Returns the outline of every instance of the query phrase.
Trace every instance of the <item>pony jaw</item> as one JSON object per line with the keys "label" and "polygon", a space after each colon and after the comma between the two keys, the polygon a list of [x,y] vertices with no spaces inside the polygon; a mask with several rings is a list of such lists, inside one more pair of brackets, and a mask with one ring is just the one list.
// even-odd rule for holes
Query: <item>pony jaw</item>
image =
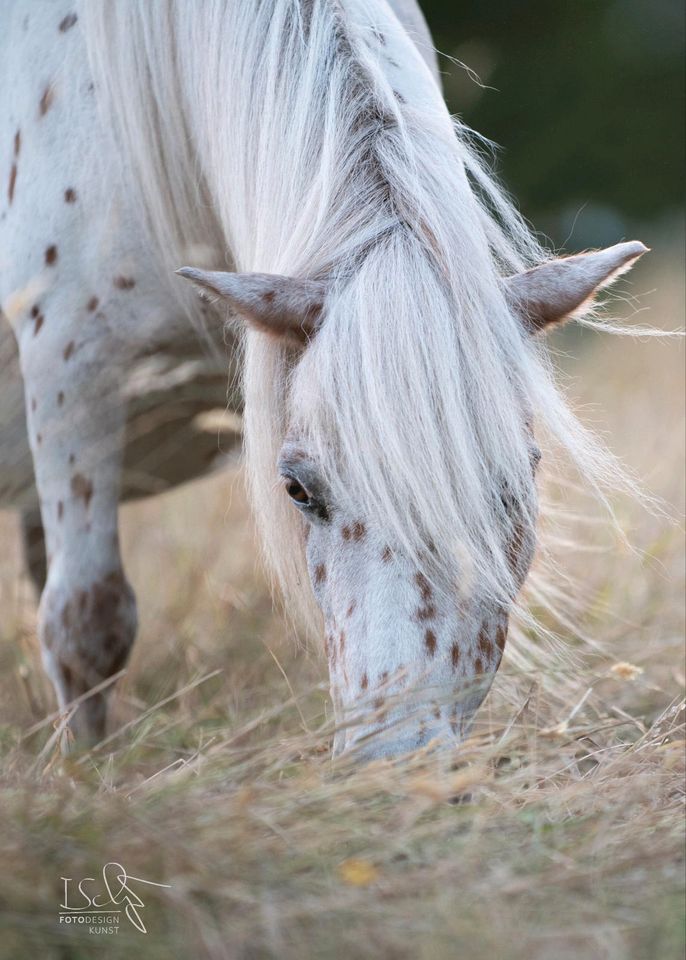
{"label": "pony jaw", "polygon": [[474,591],[468,596],[457,589],[454,576],[442,591],[434,587],[424,572],[400,550],[389,545],[377,525],[348,510],[335,506],[327,523],[312,523],[307,540],[307,561],[310,583],[324,619],[324,650],[327,657],[336,722],[335,753],[353,749],[369,758],[423,747],[436,736],[454,744],[464,735],[499,666],[507,632],[508,613],[505,607],[494,606]]}

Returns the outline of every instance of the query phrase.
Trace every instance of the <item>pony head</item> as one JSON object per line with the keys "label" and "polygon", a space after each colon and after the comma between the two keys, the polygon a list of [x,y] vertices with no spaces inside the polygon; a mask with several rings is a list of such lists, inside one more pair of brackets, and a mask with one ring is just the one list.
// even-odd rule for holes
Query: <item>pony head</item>
{"label": "pony head", "polygon": [[[535,476],[540,454],[533,434],[533,402],[523,377],[512,372],[540,332],[586,311],[596,292],[629,267],[647,248],[636,242],[547,262],[501,281],[495,296],[516,328],[511,366],[503,352],[489,375],[499,381],[486,399],[475,368],[431,345],[432,331],[419,323],[414,335],[388,341],[381,332],[393,328],[392,305],[376,315],[351,325],[350,317],[363,315],[354,299],[362,295],[356,280],[305,280],[267,274],[235,274],[184,268],[178,272],[214,297],[223,298],[248,327],[277,342],[290,358],[277,457],[273,458],[267,489],[293,520],[277,551],[279,567],[303,579],[321,612],[336,721],[335,753],[352,748],[366,758],[397,755],[435,740],[452,743],[464,736],[498,669],[506,642],[511,606],[528,573],[535,550],[537,507]],[[366,284],[384,283],[373,263],[367,266]]]}

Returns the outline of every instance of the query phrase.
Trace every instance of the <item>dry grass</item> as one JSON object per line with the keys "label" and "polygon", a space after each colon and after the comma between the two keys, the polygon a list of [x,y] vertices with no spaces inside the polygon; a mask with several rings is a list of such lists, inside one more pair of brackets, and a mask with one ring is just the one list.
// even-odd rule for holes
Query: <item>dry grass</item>
{"label": "dry grass", "polygon": [[[323,663],[297,652],[282,620],[273,611],[256,553],[238,474],[226,474],[123,511],[125,557],[143,609],[140,637],[127,674],[117,689],[111,741],[92,755],[64,762],[49,745],[50,725],[29,731],[55,707],[42,674],[34,632],[34,602],[21,570],[14,517],[0,516],[0,741],[2,748],[0,859],[1,955],[14,958],[157,957],[264,958],[525,958],[529,960],[675,958],[683,956],[683,647],[682,537],[679,529],[625,505],[620,517],[643,554],[620,547],[591,526],[575,531],[592,550],[562,559],[581,584],[575,598],[580,627],[596,647],[568,638],[581,657],[563,679],[550,670],[522,676],[506,665],[452,771],[421,753],[402,764],[333,769],[328,754],[331,726]],[[580,399],[601,405],[612,444],[665,499],[681,508],[683,459],[683,357],[681,345],[630,342],[587,333],[562,335],[559,343],[577,357],[568,363]],[[172,885],[145,895],[145,936],[124,921],[115,937],[57,925],[62,877],[97,876],[106,860],[120,860],[133,875]],[[650,321],[677,326],[681,312],[679,279],[654,269],[635,278],[634,291],[660,286],[660,309]]]}

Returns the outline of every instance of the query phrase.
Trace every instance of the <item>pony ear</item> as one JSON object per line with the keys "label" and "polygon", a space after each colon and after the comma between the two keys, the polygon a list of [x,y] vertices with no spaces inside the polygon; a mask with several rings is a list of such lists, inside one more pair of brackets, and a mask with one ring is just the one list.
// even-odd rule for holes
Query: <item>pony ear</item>
{"label": "pony ear", "polygon": [[583,314],[590,305],[596,293],[632,267],[634,262],[649,249],[639,241],[618,244],[606,249],[552,260],[530,270],[507,278],[505,282],[506,297],[519,314],[530,332],[538,333],[553,325]]}
{"label": "pony ear", "polygon": [[209,272],[189,267],[184,267],[175,272],[194,283],[204,290],[223,299],[254,328],[271,335],[304,346],[315,334],[321,320],[327,285],[319,281],[298,279],[277,275],[254,273]]}

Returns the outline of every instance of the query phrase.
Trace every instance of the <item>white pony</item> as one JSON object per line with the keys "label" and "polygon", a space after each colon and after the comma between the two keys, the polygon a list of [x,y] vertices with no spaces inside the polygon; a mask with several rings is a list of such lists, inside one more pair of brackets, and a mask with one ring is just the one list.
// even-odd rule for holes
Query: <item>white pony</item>
{"label": "white pony", "polygon": [[[221,364],[232,371],[229,407],[243,410],[249,486],[265,549],[289,607],[324,632],[338,733],[333,749],[390,756],[437,739],[450,743],[462,736],[501,662],[512,604],[529,568],[535,546],[537,445],[533,428],[561,444],[597,490],[619,479],[615,465],[570,413],[553,383],[537,332],[586,309],[596,291],[632,264],[646,248],[635,242],[561,260],[548,260],[445,109],[428,32],[414,0],[162,0],[9,0],[0,48],[0,172],[6,187],[0,210],[0,304],[18,347],[36,494],[28,472],[15,416],[2,441],[4,497],[33,517],[33,539],[39,541],[38,504],[49,557],[38,627],[43,659],[63,710],[77,700],[70,724],[77,739],[97,742],[104,734],[108,690],[88,694],[125,664],[136,632],[135,598],[121,565],[117,520],[121,494],[140,491],[125,468],[145,458],[132,426],[141,410],[164,411],[189,385],[216,378],[223,303],[236,318]],[[202,472],[206,467],[189,420],[210,401],[202,399],[171,415],[172,430],[185,443],[186,463],[166,461],[156,472],[173,481]],[[158,385],[135,391],[140,369]]]}

